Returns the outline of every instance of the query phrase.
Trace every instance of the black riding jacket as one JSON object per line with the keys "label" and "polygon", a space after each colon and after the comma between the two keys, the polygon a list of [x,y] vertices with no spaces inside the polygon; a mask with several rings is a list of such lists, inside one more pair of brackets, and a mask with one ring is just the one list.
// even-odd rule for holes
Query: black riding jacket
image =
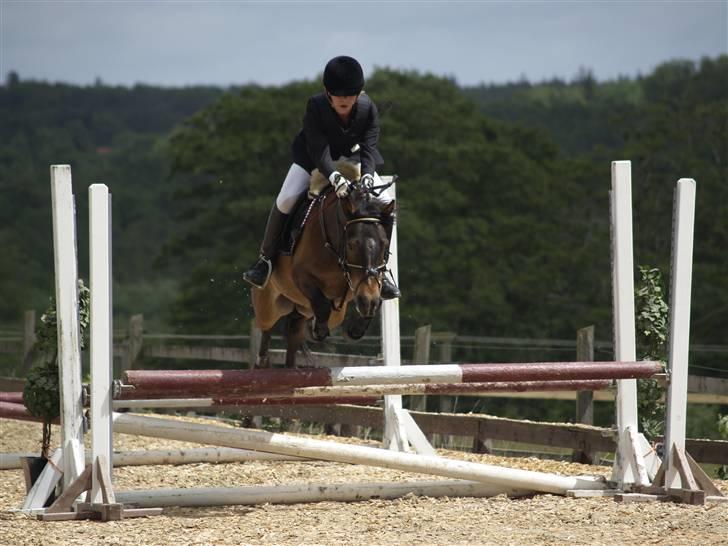
{"label": "black riding jacket", "polygon": [[310,172],[316,167],[328,178],[335,169],[333,161],[342,156],[348,157],[355,153],[352,149],[358,144],[361,164],[361,174],[373,174],[378,167],[383,164],[383,159],[377,148],[380,130],[378,111],[373,101],[364,93],[360,94],[354,106],[348,127],[343,127],[338,116],[329,101],[325,93],[320,93],[309,98],[303,120],[303,128],[295,138],[292,145],[293,161]]}

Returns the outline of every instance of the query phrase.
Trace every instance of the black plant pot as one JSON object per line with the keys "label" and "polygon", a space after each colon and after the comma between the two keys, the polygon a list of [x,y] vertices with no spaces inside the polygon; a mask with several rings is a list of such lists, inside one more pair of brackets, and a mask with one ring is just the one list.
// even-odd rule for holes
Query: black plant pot
{"label": "black plant pot", "polygon": [[[49,461],[46,457],[39,456],[37,457],[25,457],[23,458],[27,472],[27,480],[29,477],[29,483],[27,483],[28,491],[33,486],[40,476]],[[55,492],[52,492],[45,504],[44,507],[48,507],[55,501],[56,497]]]}

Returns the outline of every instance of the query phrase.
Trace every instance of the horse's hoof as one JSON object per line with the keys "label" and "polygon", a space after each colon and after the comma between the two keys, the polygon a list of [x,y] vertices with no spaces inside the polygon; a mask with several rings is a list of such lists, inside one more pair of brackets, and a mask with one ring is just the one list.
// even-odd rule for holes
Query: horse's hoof
{"label": "horse's hoof", "polygon": [[361,339],[364,335],[366,331],[366,328],[362,328],[358,325],[352,324],[346,330],[346,337],[353,341],[357,341]]}
{"label": "horse's hoof", "polygon": [[268,355],[262,357],[258,356],[254,365],[254,369],[266,369],[270,368],[270,360]]}
{"label": "horse's hoof", "polygon": [[330,332],[327,324],[325,323],[322,324],[317,322],[315,318],[313,318],[310,323],[310,335],[312,340],[318,342],[322,342],[328,337]]}
{"label": "horse's hoof", "polygon": [[243,428],[252,428],[254,424],[253,421],[253,417],[251,416],[244,416],[241,420],[241,425],[239,425]]}
{"label": "horse's hoof", "polygon": [[352,341],[357,341],[361,339],[365,334],[372,319],[362,319],[360,320],[352,320],[349,322],[344,330],[345,337]]}

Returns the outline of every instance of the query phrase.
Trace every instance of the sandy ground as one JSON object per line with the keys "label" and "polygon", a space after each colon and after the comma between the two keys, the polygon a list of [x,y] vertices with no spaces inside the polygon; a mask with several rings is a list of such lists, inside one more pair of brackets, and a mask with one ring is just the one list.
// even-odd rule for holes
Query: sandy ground
{"label": "sandy ground", "polygon": [[[202,544],[344,544],[348,545],[393,544],[674,544],[699,545],[728,544],[728,503],[689,506],[666,503],[621,504],[607,498],[576,499],[547,495],[512,500],[500,495],[491,499],[405,497],[401,499],[343,503],[324,502],[308,504],[245,506],[202,508],[166,508],[161,516],[112,522],[43,522],[11,510],[20,506],[25,494],[21,470],[0,470],[0,545],[133,544],[153,545]],[[211,487],[271,484],[395,481],[433,478],[376,468],[314,461],[310,462],[264,462],[124,467],[113,470],[116,490],[143,489],[158,487]],[[508,458],[440,450],[441,455],[460,459],[568,475],[588,474],[609,476],[610,468],[524,458]],[[37,451],[42,428],[37,424],[0,419],[0,452]],[[125,435],[115,435],[116,450],[194,447],[198,445]],[[715,482],[728,494],[728,482]]]}

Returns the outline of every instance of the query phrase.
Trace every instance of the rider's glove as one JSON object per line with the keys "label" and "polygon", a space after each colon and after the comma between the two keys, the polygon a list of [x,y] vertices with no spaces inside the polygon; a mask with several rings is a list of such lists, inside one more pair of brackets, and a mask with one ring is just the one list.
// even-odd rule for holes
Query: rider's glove
{"label": "rider's glove", "polygon": [[347,179],[337,171],[335,171],[330,175],[329,179],[331,183],[335,190],[337,197],[342,198],[347,196],[349,192],[351,182]]}
{"label": "rider's glove", "polygon": [[360,178],[360,183],[363,188],[371,189],[374,185],[374,179],[373,175],[369,174],[365,174]]}

